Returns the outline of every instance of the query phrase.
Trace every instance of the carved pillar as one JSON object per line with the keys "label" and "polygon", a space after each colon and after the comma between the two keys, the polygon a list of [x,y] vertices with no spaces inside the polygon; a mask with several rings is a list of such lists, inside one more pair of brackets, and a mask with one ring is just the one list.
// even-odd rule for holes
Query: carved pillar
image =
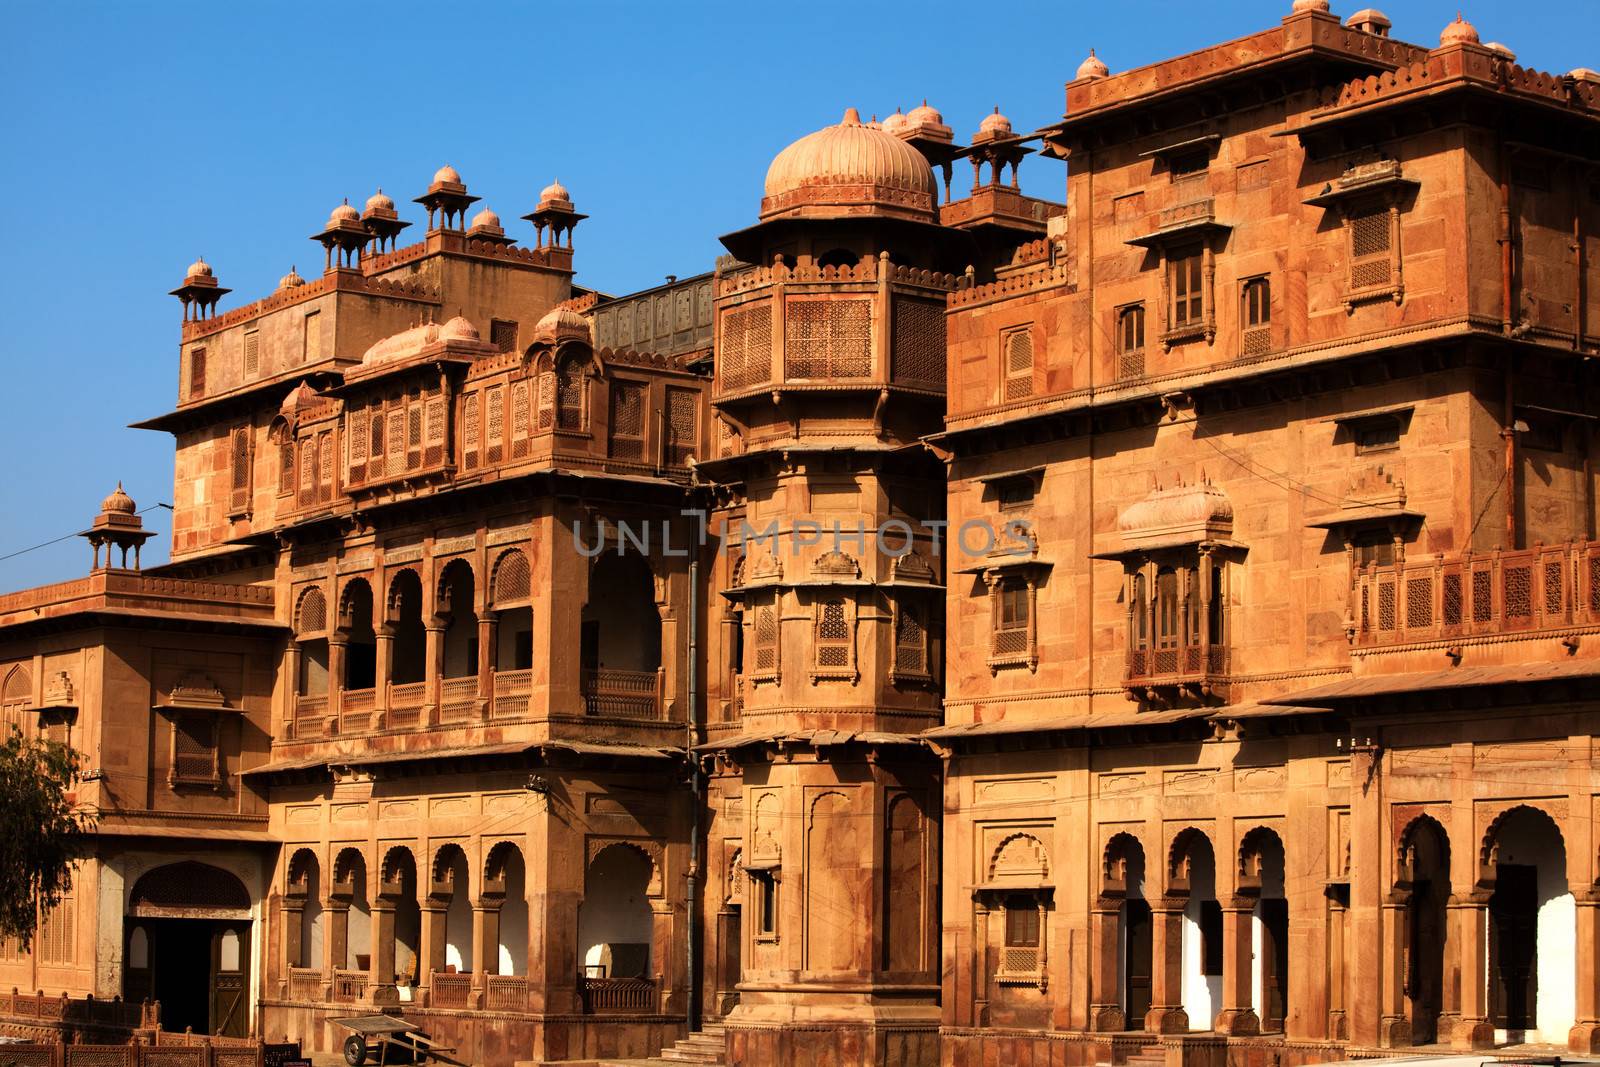
{"label": "carved pillar", "polygon": [[1379,999],[1381,1007],[1380,1040],[1382,1047],[1410,1047],[1415,1039],[1407,1012],[1409,908],[1411,894],[1408,889],[1395,889],[1385,896],[1381,910],[1381,966],[1383,978]]}
{"label": "carved pillar", "polygon": [[1120,915],[1123,898],[1120,892],[1114,894],[1100,895],[1091,914],[1092,998],[1090,1027],[1096,1031],[1122,1031],[1126,1025],[1119,984]]}
{"label": "carved pillar", "polygon": [[991,970],[989,958],[989,938],[990,910],[987,902],[980,893],[974,901],[974,959],[975,971],[973,987],[974,991],[974,1022],[977,1027],[988,1026],[988,991],[991,978]]}
{"label": "carved pillar", "polygon": [[328,640],[328,674],[327,678],[328,714],[330,724],[338,724],[342,711],[343,692],[345,687],[345,670],[347,655],[348,635],[340,631],[335,631]]}
{"label": "carved pillar", "polygon": [[1348,886],[1335,883],[1327,887],[1328,910],[1327,931],[1327,1036],[1333,1040],[1348,1040],[1348,1030],[1345,1005],[1345,965]]}
{"label": "carved pillar", "polygon": [[474,963],[471,982],[472,986],[471,1003],[474,1008],[483,1008],[487,983],[487,974],[497,973],[499,933],[500,901],[480,899],[472,903],[472,947]]}
{"label": "carved pillar", "polygon": [[682,1011],[682,985],[679,968],[673,953],[675,939],[673,904],[662,896],[650,900],[652,914],[651,969],[658,983],[660,998],[657,1010],[663,1013],[671,1014]]}
{"label": "carved pillar", "polygon": [[332,898],[326,912],[327,929],[324,948],[325,954],[323,979],[324,1001],[330,1000],[334,972],[348,967],[348,935],[349,899]]}
{"label": "carved pillar", "polygon": [[1223,908],[1223,1007],[1215,1023],[1216,1032],[1237,1035],[1257,1034],[1261,1028],[1253,1006],[1253,973],[1252,918],[1256,899],[1252,896],[1232,896]]}
{"label": "carved pillar", "polygon": [[1184,910],[1188,902],[1186,897],[1170,896],[1157,899],[1152,906],[1152,941],[1151,1008],[1146,1017],[1144,1026],[1147,1031],[1158,1033],[1183,1033],[1189,1030],[1190,1022],[1182,1003],[1183,932]]}
{"label": "carved pillar", "polygon": [[284,896],[280,915],[280,937],[282,969],[281,976],[282,995],[286,998],[289,988],[289,976],[292,968],[310,965],[301,959],[303,917],[306,900],[305,896]]}
{"label": "carved pillar", "polygon": [[296,736],[293,728],[296,723],[297,713],[297,702],[300,691],[300,662],[302,653],[298,641],[290,640],[285,648],[285,665],[287,677],[284,687],[285,695],[283,721],[286,727],[285,736],[290,737]]}
{"label": "carved pillar", "polygon": [[1600,987],[1600,974],[1596,973],[1600,960],[1600,899],[1593,887],[1574,894],[1576,906],[1575,989],[1575,1024],[1569,1033],[1569,1050],[1587,1056],[1600,1052]]}
{"label": "carved pillar", "polygon": [[438,725],[442,681],[444,670],[444,622],[436,616],[425,628],[425,685],[426,693],[423,717],[425,725]]}
{"label": "carved pillar", "polygon": [[497,614],[486,610],[477,617],[478,637],[478,660],[477,664],[478,690],[481,718],[488,719],[493,696],[493,683],[498,624]]}
{"label": "carved pillar", "polygon": [[374,1004],[398,1004],[398,994],[395,984],[396,939],[395,934],[395,901],[380,898],[373,903],[371,913],[371,953],[368,986],[369,997]]}
{"label": "carved pillar", "polygon": [[382,729],[388,725],[388,714],[389,686],[392,675],[392,664],[394,629],[386,623],[375,628],[374,729]]}
{"label": "carved pillar", "polygon": [[446,927],[446,905],[430,896],[420,901],[419,976],[432,989],[431,975],[443,971],[445,963]]}
{"label": "carved pillar", "polygon": [[1493,1047],[1495,1030],[1488,1019],[1487,998],[1487,907],[1489,892],[1483,889],[1474,889],[1464,894],[1451,897],[1448,907],[1457,918],[1456,928],[1459,932],[1461,1013],[1452,1044],[1458,1049],[1471,1050]]}

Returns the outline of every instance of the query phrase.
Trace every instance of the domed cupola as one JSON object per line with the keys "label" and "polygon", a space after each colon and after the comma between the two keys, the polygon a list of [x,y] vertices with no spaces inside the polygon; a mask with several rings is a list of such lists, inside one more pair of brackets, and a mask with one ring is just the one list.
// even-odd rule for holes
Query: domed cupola
{"label": "domed cupola", "polygon": [[1222,489],[1206,482],[1193,485],[1181,485],[1165,489],[1158,488],[1122,512],[1117,522],[1125,547],[1132,549],[1151,549],[1231,538],[1234,519],[1233,505]]}
{"label": "domed cupola", "polygon": [[377,252],[393,249],[396,238],[403,229],[408,227],[410,223],[400,220],[393,200],[379,188],[365,203],[361,216],[362,222],[377,244]]}
{"label": "domed cupola", "polygon": [[232,290],[220,286],[211,267],[202,257],[190,265],[180,286],[169,293],[180,299],[184,307],[184,322],[197,321],[214,316],[216,304],[220,298]]}
{"label": "domed cupola", "polygon": [[936,183],[927,158],[898,136],[879,127],[863,124],[855,108],[847,109],[840,123],[800,138],[777,155],[767,171],[761,211],[762,221],[778,218],[822,218],[856,216],[896,217],[922,222],[933,222],[936,202]]}
{"label": "domed cupola", "polygon": [[361,220],[360,213],[346,200],[333,209],[323,230],[311,237],[325,248],[325,271],[340,269],[352,269],[359,266],[362,251],[371,238],[371,234]]}
{"label": "domed cupola", "polygon": [[553,343],[566,340],[578,340],[586,342],[590,341],[590,323],[586,317],[568,307],[558,305],[540,319],[536,325],[534,333],[536,340]]}
{"label": "domed cupola", "polygon": [[484,207],[473,218],[467,233],[469,238],[497,245],[509,245],[515,242],[505,234],[498,214],[488,207]]}

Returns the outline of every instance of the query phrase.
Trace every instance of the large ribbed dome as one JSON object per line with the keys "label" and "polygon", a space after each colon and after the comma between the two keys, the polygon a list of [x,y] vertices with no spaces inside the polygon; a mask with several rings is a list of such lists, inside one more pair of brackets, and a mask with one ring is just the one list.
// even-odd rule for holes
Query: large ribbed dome
{"label": "large ribbed dome", "polygon": [[856,109],[847,110],[841,122],[801,138],[780,152],[768,169],[761,214],[764,219],[780,215],[826,216],[833,214],[883,213],[931,221],[936,201],[936,182],[926,158],[908,143],[882,128],[863,124]]}

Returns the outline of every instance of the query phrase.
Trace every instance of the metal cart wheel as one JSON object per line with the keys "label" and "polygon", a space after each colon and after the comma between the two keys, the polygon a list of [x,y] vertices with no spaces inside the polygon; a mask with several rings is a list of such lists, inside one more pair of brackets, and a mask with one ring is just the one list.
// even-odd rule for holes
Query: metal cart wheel
{"label": "metal cart wheel", "polygon": [[343,1055],[346,1063],[353,1067],[361,1067],[366,1058],[367,1050],[365,1039],[359,1035],[351,1035],[343,1042]]}

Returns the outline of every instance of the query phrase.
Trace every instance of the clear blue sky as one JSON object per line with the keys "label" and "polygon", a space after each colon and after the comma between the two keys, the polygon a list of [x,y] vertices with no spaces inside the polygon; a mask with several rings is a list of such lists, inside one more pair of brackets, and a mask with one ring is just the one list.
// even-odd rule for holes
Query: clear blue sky
{"label": "clear blue sky", "polygon": [[[321,250],[307,240],[344,196],[358,205],[380,184],[414,222],[424,218],[412,203],[439,164],[452,163],[521,238],[539,189],[558,176],[589,218],[575,235],[579,282],[619,293],[711,267],[718,235],[753,222],[767,162],[786,144],[857,105],[864,117],[930,100],[964,141],[997,103],[1021,130],[1059,118],[1063,85],[1092,45],[1114,71],[1170,57],[1269,26],[1289,10],[1290,0],[953,3],[500,3],[11,3],[0,42],[6,253],[0,260],[0,356],[6,370],[0,438],[0,556],[83,528],[119,477],[142,507],[172,499],[172,438],[124,427],[175,405],[180,308],[166,293],[201,253],[234,291],[224,309],[266,294],[293,263],[311,277],[321,268]],[[1555,72],[1600,64],[1600,0],[1470,0],[1465,13],[1486,39],[1504,41],[1528,65]],[[85,573],[88,547],[76,540],[0,562],[0,591]],[[1461,0],[1387,0],[1397,38],[1432,45]],[[1060,165],[1024,164],[1024,188],[1059,197]],[[159,531],[146,562],[165,559],[167,514],[156,510],[145,521]],[[1346,17],[1367,0],[1335,0],[1334,13]]]}

